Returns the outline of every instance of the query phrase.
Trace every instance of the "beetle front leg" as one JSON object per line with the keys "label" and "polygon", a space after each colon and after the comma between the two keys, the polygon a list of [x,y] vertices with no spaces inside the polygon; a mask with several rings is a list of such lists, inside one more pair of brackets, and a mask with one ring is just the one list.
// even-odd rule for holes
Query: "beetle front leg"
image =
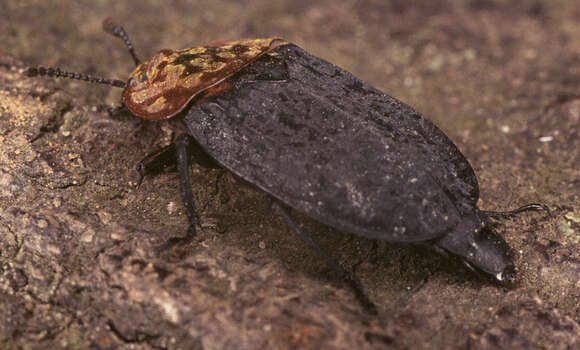
{"label": "beetle front leg", "polygon": [[193,138],[188,134],[180,133],[171,144],[149,154],[138,164],[137,169],[141,177],[139,183],[144,176],[157,174],[165,170],[178,171],[179,177],[179,188],[185,212],[188,218],[190,225],[186,236],[172,239],[165,245],[163,249],[168,249],[181,242],[187,242],[196,235],[196,226],[199,222],[195,206],[189,172],[189,169],[192,162],[206,168],[219,168],[216,162],[211,159]]}
{"label": "beetle front leg", "polygon": [[347,283],[354,293],[356,298],[366,311],[371,314],[376,315],[377,313],[376,307],[364,292],[358,280],[346,271],[330,256],[326,252],[322,250],[320,246],[313,241],[311,236],[306,231],[302,230],[283,208],[275,201],[272,204],[272,209],[274,214],[283,218],[287,225],[291,227],[300,237],[306,245],[316,253],[325,263],[333,271],[342,279]]}
{"label": "beetle front leg", "polygon": [[196,211],[195,206],[189,173],[189,169],[192,162],[206,168],[219,168],[219,166],[201,147],[191,135],[184,133],[179,133],[171,144],[155,151],[146,156],[136,167],[140,175],[139,184],[146,175],[154,175],[166,170],[172,171],[177,170],[179,174],[180,193],[185,211],[190,223],[187,236],[173,240],[166,245],[166,249],[182,241],[191,239],[196,234],[196,226],[199,221]]}
{"label": "beetle front leg", "polygon": [[110,117],[115,116],[122,113],[123,112],[128,110],[125,105],[121,103],[120,105],[112,106],[108,107],[106,110],[107,112]]}
{"label": "beetle front leg", "polygon": [[148,175],[155,175],[167,170],[170,171],[175,171],[177,164],[177,143],[179,138],[185,137],[188,139],[185,146],[188,160],[205,168],[219,168],[219,165],[208,155],[203,150],[195,140],[190,136],[186,134],[181,134],[169,145],[159,149],[149,154],[138,163],[137,170],[142,178]]}
{"label": "beetle front leg", "polygon": [[142,178],[148,175],[155,175],[167,170],[175,170],[177,163],[177,157],[176,142],[174,142],[169,145],[155,151],[149,154],[138,163],[136,168],[140,175],[139,183],[141,182]]}

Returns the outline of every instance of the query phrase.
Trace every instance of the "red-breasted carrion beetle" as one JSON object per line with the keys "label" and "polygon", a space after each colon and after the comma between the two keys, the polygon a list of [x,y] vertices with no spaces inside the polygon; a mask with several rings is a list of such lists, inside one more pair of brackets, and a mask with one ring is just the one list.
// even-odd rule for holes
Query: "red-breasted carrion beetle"
{"label": "red-breasted carrion beetle", "polygon": [[357,284],[296,225],[283,207],[289,207],[333,228],[373,239],[426,245],[444,256],[456,256],[470,268],[491,276],[505,286],[514,283],[516,276],[511,249],[489,223],[490,217],[506,217],[528,210],[550,210],[541,204],[529,204],[513,211],[495,212],[479,210],[476,205],[479,194],[477,179],[470,164],[450,139],[429,120],[406,104],[376,89],[344,70],[280,38],[245,39],[216,42],[181,50],[162,50],[145,62],[139,61],[123,28],[105,19],[104,30],[124,40],[137,66],[126,82],[92,77],[50,68],[29,68],[28,76],[42,75],[71,78],[107,84],[124,88],[122,103],[135,115],[150,120],[178,119],[175,124],[183,126],[174,143],[141,162],[141,170],[146,174],[167,160],[158,161],[162,156],[177,161],[183,202],[191,224],[189,236],[195,234],[197,219],[188,171],[190,159],[202,165],[223,167],[245,181],[267,193],[274,199],[274,209],[332,268],[348,280],[363,303],[369,304]]}

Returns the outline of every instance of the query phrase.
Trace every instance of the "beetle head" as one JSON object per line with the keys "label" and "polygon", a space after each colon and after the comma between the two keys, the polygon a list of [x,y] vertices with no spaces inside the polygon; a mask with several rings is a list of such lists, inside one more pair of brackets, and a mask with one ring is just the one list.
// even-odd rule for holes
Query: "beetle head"
{"label": "beetle head", "polygon": [[464,218],[455,228],[446,235],[434,242],[435,249],[441,253],[446,254],[450,254],[459,257],[464,264],[472,270],[482,272],[494,278],[498,283],[508,286],[514,285],[517,281],[512,250],[502,237],[498,234],[481,219],[477,214],[473,214]]}

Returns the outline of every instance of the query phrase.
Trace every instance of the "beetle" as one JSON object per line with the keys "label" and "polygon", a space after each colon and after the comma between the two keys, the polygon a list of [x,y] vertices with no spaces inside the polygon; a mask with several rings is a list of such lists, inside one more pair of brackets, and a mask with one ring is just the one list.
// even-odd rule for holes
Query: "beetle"
{"label": "beetle", "polygon": [[177,160],[182,198],[190,223],[189,236],[194,235],[197,219],[188,170],[190,159],[204,166],[219,166],[270,195],[274,201],[274,210],[339,274],[346,275],[338,265],[311,240],[308,234],[300,229],[283,208],[289,207],[333,228],[372,239],[424,245],[445,256],[457,257],[469,268],[491,276],[500,284],[509,285],[517,281],[511,248],[492,226],[489,219],[507,217],[526,211],[549,210],[547,206],[534,203],[506,212],[483,211],[478,208],[479,187],[473,168],[455,145],[435,124],[406,104],[378,90],[344,70],[307,52],[296,45],[275,37],[214,42],[182,50],[162,50],[145,62],[140,62],[123,28],[108,19],[103,24],[105,31],[123,40],[137,66],[126,82],[92,77],[50,68],[30,68],[26,74],[79,79],[123,88],[122,104],[134,115],[151,120],[173,119],[180,131],[174,143],[146,158],[139,169],[146,174],[172,158]]}

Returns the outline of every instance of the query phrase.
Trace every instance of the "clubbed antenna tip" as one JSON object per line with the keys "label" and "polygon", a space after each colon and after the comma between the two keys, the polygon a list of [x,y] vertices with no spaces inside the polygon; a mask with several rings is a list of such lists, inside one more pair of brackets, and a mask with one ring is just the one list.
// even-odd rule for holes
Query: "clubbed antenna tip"
{"label": "clubbed antenna tip", "polygon": [[115,23],[111,18],[108,18],[103,21],[102,27],[105,32],[122,39],[136,65],[140,65],[140,61],[136,55],[134,48],[130,40],[123,27]]}
{"label": "clubbed antenna tip", "polygon": [[124,81],[120,80],[112,79],[107,79],[94,77],[82,74],[63,71],[58,68],[34,67],[29,67],[25,73],[26,76],[31,77],[42,76],[46,76],[60,78],[65,78],[86,81],[91,83],[95,83],[104,84],[116,87],[125,88],[126,85]]}

